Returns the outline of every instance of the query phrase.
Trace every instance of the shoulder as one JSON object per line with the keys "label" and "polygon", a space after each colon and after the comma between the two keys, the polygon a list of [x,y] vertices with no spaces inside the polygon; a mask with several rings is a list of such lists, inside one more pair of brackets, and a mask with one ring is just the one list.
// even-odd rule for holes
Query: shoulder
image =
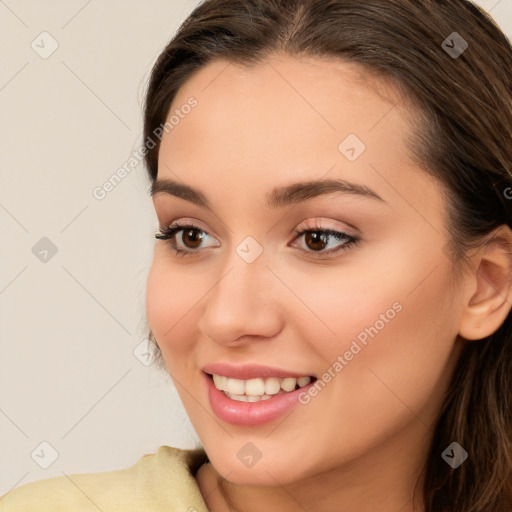
{"label": "shoulder", "polygon": [[73,474],[50,478],[28,483],[20,486],[0,497],[0,512],[63,512],[78,511],[129,512],[139,510],[151,510],[157,512],[182,508],[186,510],[193,506],[199,512],[207,510],[194,477],[196,471],[207,459],[203,449],[185,450],[162,445],[155,453],[143,455],[135,464],[128,468],[105,472]]}

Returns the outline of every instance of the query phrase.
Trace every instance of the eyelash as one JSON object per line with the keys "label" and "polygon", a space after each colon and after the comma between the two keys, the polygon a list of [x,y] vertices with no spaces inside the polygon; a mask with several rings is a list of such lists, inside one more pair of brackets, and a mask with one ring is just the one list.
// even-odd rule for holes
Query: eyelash
{"label": "eyelash", "polygon": [[[328,236],[331,236],[339,240],[347,240],[344,244],[337,249],[326,251],[315,251],[298,248],[302,253],[316,258],[320,258],[325,255],[332,255],[349,250],[358,244],[361,239],[355,236],[339,231],[328,229],[323,229],[319,227],[311,229],[295,230],[295,239],[307,233],[321,233]],[[155,234],[155,238],[162,240],[167,240],[177,256],[183,257],[197,254],[200,250],[184,250],[177,247],[175,239],[177,233],[188,229],[192,229],[207,234],[207,232],[192,224],[184,224],[174,223],[166,228],[162,228]],[[320,256],[315,255],[320,254]]]}

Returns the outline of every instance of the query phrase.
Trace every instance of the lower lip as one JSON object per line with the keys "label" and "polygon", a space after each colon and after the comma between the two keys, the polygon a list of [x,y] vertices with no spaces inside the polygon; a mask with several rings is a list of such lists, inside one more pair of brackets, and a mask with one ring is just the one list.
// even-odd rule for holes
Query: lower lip
{"label": "lower lip", "polygon": [[256,426],[270,422],[280,417],[295,407],[299,402],[298,400],[300,393],[307,391],[310,386],[315,385],[313,382],[294,391],[279,395],[267,400],[261,400],[258,402],[245,402],[233,400],[229,398],[221,391],[216,388],[212,379],[208,375],[203,374],[207,385],[209,401],[214,412],[221,420],[234,425],[251,426]]}

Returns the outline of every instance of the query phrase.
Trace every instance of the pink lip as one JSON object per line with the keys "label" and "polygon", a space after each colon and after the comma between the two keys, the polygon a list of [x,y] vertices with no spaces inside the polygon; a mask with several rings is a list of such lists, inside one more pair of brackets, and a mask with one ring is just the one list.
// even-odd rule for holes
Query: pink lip
{"label": "pink lip", "polygon": [[291,371],[275,368],[257,365],[241,365],[235,366],[225,363],[206,364],[202,369],[206,373],[219,375],[244,380],[255,378],[266,378],[273,377],[280,378],[293,377],[297,378],[312,375],[305,374],[301,374]]}
{"label": "pink lip", "polygon": [[272,421],[282,416],[289,411],[299,403],[298,399],[300,394],[307,391],[316,381],[294,391],[280,395],[274,396],[270,399],[257,402],[244,402],[232,400],[225,395],[223,391],[218,390],[215,386],[212,378],[205,373],[203,374],[207,388],[209,401],[213,412],[222,420],[233,425],[248,426],[258,426]]}

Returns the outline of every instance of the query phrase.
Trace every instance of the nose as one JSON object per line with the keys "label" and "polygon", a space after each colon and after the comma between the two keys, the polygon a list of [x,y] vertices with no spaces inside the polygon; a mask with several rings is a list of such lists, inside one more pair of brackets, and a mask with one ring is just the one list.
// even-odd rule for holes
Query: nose
{"label": "nose", "polygon": [[251,263],[246,263],[235,254],[222,269],[217,281],[205,298],[206,304],[203,314],[199,321],[199,331],[217,343],[226,346],[236,346],[273,337],[280,332],[282,326],[281,309],[279,303],[278,281],[261,257]]}

